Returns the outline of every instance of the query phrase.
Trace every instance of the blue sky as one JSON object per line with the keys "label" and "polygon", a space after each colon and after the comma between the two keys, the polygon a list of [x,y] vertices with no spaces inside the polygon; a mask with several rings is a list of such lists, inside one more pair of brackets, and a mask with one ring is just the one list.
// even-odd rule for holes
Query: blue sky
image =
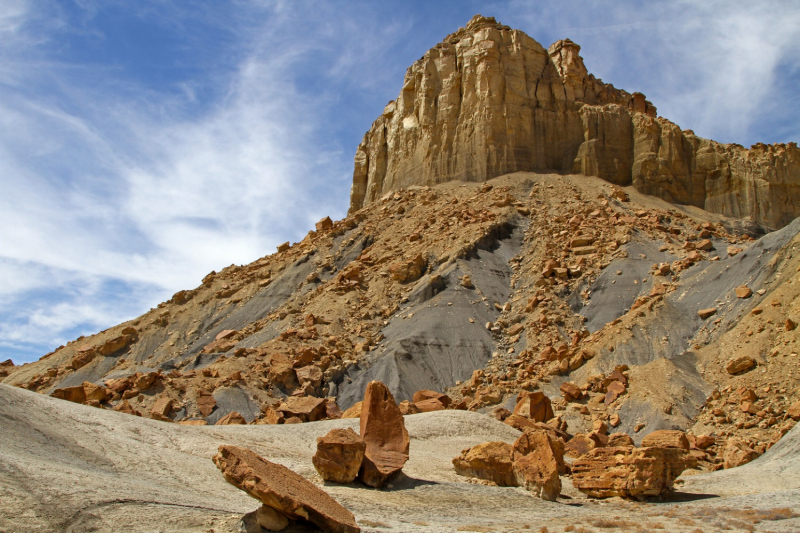
{"label": "blue sky", "polygon": [[663,116],[707,138],[743,144],[800,141],[798,86],[800,79],[800,4],[794,1],[547,2],[405,1],[356,2],[236,1],[229,2],[0,0],[0,360],[32,361],[64,342],[140,315],[176,291],[197,286],[205,273],[234,263],[245,264],[271,252],[279,242],[300,240],[320,217],[342,218],[346,214],[355,146],[386,103],[397,96],[407,66],[478,12],[524,31],[545,46],[566,36],[580,44],[588,71],[620,88],[644,92]]}

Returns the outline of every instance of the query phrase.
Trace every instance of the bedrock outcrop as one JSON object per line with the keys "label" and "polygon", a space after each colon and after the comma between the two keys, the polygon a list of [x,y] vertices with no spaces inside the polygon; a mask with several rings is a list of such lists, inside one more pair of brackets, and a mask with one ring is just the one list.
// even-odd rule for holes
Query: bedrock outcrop
{"label": "bedrock outcrop", "polygon": [[415,185],[431,185],[451,180],[484,181],[500,175],[520,171],[553,171],[598,176],[620,186],[632,185],[640,191],[673,202],[692,205],[729,216],[746,217],[772,228],[783,227],[800,214],[800,151],[796,144],[755,145],[750,148],[703,139],[659,116],[644,94],[618,89],[589,74],[579,53],[580,47],[569,39],[559,40],[547,49],[524,33],[477,14],[468,24],[428,51],[407,70],[399,96],[388,104],[372,125],[356,151],[350,209],[352,213],[393,191]]}

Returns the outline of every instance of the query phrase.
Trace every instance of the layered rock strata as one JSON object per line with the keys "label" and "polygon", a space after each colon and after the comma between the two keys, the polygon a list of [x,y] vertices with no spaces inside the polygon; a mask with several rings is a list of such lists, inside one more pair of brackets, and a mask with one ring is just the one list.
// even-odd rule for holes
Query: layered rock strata
{"label": "layered rock strata", "polygon": [[579,53],[580,47],[568,39],[560,40],[546,49],[522,32],[480,15],[428,51],[408,69],[398,98],[388,104],[365,135],[356,152],[350,208],[351,213],[379,199],[384,193],[416,185],[431,185],[451,180],[482,181],[511,172],[547,170],[598,176],[618,185],[632,185],[642,192],[730,216],[745,217],[774,228],[783,227],[800,214],[800,150],[795,143],[745,147],[703,139],[656,115],[656,108],[640,94],[617,89],[589,74]]}

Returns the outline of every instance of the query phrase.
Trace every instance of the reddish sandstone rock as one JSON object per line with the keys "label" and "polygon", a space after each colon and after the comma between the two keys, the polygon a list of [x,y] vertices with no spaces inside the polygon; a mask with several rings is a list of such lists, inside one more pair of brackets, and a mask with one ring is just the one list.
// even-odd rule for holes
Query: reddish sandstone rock
{"label": "reddish sandstone rock", "polygon": [[607,445],[608,447],[627,446],[634,446],[634,441],[628,434],[624,433],[614,433],[609,435]]}
{"label": "reddish sandstone rock", "polygon": [[325,411],[325,419],[333,420],[342,418],[343,413],[339,407],[335,399],[330,397],[326,398]]}
{"label": "reddish sandstone rock", "polygon": [[350,418],[360,418],[362,409],[363,401],[360,401],[344,411],[341,418],[345,419]]}
{"label": "reddish sandstone rock", "polygon": [[587,435],[585,434],[576,434],[573,438],[568,441],[565,446],[565,455],[572,458],[578,458],[588,453],[598,447],[598,443]]}
{"label": "reddish sandstone rock", "polygon": [[303,397],[290,397],[284,402],[279,405],[278,411],[282,412],[285,418],[297,417],[304,422],[309,422],[321,420],[325,416],[326,410],[326,400],[322,398],[318,398],[309,396]]}
{"label": "reddish sandstone rock", "polygon": [[54,390],[51,396],[55,398],[66,400],[71,402],[84,404],[87,400],[85,390],[83,386],[74,386],[72,387],[66,387]]}
{"label": "reddish sandstone rock", "polygon": [[330,217],[326,216],[315,224],[315,228],[317,232],[321,232],[329,230],[333,227],[333,223]]}
{"label": "reddish sandstone rock", "polygon": [[264,413],[263,419],[266,423],[271,424],[280,424],[284,423],[285,419],[284,415],[271,406],[268,406],[263,409]]}
{"label": "reddish sandstone rock", "polygon": [[571,382],[564,382],[560,387],[560,391],[565,400],[569,402],[581,398],[583,395],[583,391],[575,384]]}
{"label": "reddish sandstone rock", "polygon": [[115,411],[131,415],[142,416],[140,412],[132,407],[127,400],[123,400],[116,405],[113,409]]}
{"label": "reddish sandstone rock", "polygon": [[392,278],[397,281],[403,283],[408,283],[416,280],[420,278],[424,272],[427,265],[427,262],[419,253],[411,259],[394,263],[389,266],[389,272]]}
{"label": "reddish sandstone rock", "polygon": [[212,413],[216,406],[216,401],[214,397],[209,393],[202,390],[196,400],[198,409],[202,415],[207,417]]}
{"label": "reddish sandstone rock", "polygon": [[563,460],[564,448],[563,443],[558,439],[552,438],[545,430],[532,431],[528,430],[513,444],[514,460],[512,468],[516,484],[525,488],[539,497],[546,500],[555,501],[560,493],[561,487],[559,472],[566,472]]}
{"label": "reddish sandstone rock", "polygon": [[657,430],[645,436],[641,442],[641,447],[652,447],[677,448],[685,450],[690,450],[689,442],[684,432],[676,430]]}
{"label": "reddish sandstone rock", "polygon": [[447,408],[439,399],[435,398],[430,398],[425,400],[420,401],[413,404],[417,411],[418,412],[423,413],[444,410]]}
{"label": "reddish sandstone rock", "polygon": [[172,422],[168,415],[171,411],[173,406],[173,400],[167,397],[161,397],[156,400],[151,410],[151,418],[159,420]]}
{"label": "reddish sandstone rock", "polygon": [[315,468],[323,479],[340,483],[350,483],[357,477],[364,455],[366,445],[357,433],[348,427],[347,429],[334,429],[324,436],[317,438],[317,450],[312,459]]}
{"label": "reddish sandstone rock", "polygon": [[247,423],[243,416],[235,411],[233,411],[218,420],[214,425],[246,425]]}
{"label": "reddish sandstone rock", "polygon": [[596,448],[572,463],[573,484],[577,489],[591,497],[602,498],[617,496],[628,498],[636,498],[648,496],[657,496],[672,489],[673,482],[688,465],[688,453],[684,450],[673,448],[636,448],[627,446]]}
{"label": "reddish sandstone rock", "polygon": [[751,289],[747,285],[743,285],[736,288],[735,291],[736,297],[742,299],[749,298],[753,293]]}
{"label": "reddish sandstone rock", "polygon": [[717,310],[716,308],[705,308],[707,309],[702,309],[697,312],[698,316],[702,319],[706,319],[716,314]]}
{"label": "reddish sandstone rock", "polygon": [[752,357],[746,356],[741,356],[731,359],[726,365],[726,371],[732,375],[744,372],[750,370],[756,366],[756,361]]}
{"label": "reddish sandstone rock", "polygon": [[533,392],[528,392],[524,391],[519,394],[517,403],[512,414],[526,417],[537,422],[546,422],[554,417],[552,406],[549,398],[539,391]]}
{"label": "reddish sandstone rock", "polygon": [[102,345],[97,348],[98,353],[104,356],[110,355],[125,348],[131,344],[136,340],[135,330],[132,328],[127,328],[122,331],[127,331],[127,333],[108,340]]}
{"label": "reddish sandstone rock", "polygon": [[319,387],[321,384],[323,376],[322,370],[317,366],[313,365],[310,365],[295,369],[297,379],[301,386],[309,384],[313,387]]}
{"label": "reddish sandstone rock", "polygon": [[731,438],[726,441],[723,453],[723,464],[725,469],[734,468],[749,463],[760,455],[746,443],[736,438]]}
{"label": "reddish sandstone rock", "polygon": [[157,372],[150,372],[140,376],[136,379],[134,383],[135,387],[141,391],[147,390],[153,386],[160,377],[160,374]]}
{"label": "reddish sandstone rock", "polygon": [[517,486],[516,478],[513,471],[513,448],[510,444],[498,441],[482,443],[462,451],[460,455],[452,460],[456,473],[463,476],[474,477],[491,481],[501,486]]}
{"label": "reddish sandstone rock", "polygon": [[97,355],[93,348],[94,347],[81,348],[76,355],[71,359],[69,366],[74,370],[81,368],[93,360]]}
{"label": "reddish sandstone rock", "polygon": [[419,390],[413,394],[412,399],[412,403],[417,403],[431,399],[436,399],[446,408],[450,405],[451,401],[450,397],[445,394],[439,393],[435,391],[429,390]]}
{"label": "reddish sandstone rock", "polygon": [[503,420],[504,423],[521,431],[524,431],[525,429],[534,428],[536,423],[525,417],[518,415],[512,414]]}
{"label": "reddish sandstone rock", "polygon": [[409,450],[409,436],[404,424],[403,416],[391,393],[383,383],[373,380],[367,386],[363,402],[360,419],[360,435],[366,444],[365,455],[359,477],[366,485],[378,488],[382,487],[391,477],[401,470],[408,458]]}
{"label": "reddish sandstone rock", "polygon": [[84,389],[87,402],[88,401],[93,401],[102,402],[110,397],[109,391],[103,387],[87,381],[82,384],[82,386]]}
{"label": "reddish sandstone rock", "polygon": [[416,414],[421,412],[416,406],[416,405],[409,401],[405,400],[399,404],[399,409],[403,415],[409,415]]}
{"label": "reddish sandstone rock", "polygon": [[786,414],[791,418],[796,421],[800,421],[800,401],[793,403],[787,410]]}
{"label": "reddish sandstone rock", "polygon": [[622,381],[613,381],[606,387],[607,389],[606,395],[604,399],[604,404],[608,405],[614,402],[621,395],[625,393],[627,389],[625,384]]}
{"label": "reddish sandstone rock", "polygon": [[232,446],[220,446],[218,454],[213,457],[213,461],[228,482],[292,520],[305,519],[315,524],[324,531],[336,533],[356,533],[360,532],[353,515],[317,486],[284,466],[267,461],[249,450]]}

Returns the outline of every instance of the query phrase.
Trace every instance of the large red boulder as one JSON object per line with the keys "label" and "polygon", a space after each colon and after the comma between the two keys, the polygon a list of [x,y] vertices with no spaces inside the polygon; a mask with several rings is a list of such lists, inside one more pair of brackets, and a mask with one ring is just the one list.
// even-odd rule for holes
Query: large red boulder
{"label": "large red boulder", "polygon": [[360,435],[366,444],[365,454],[359,477],[367,485],[378,488],[383,486],[391,477],[400,471],[408,459],[410,443],[403,416],[391,393],[385,385],[378,381],[372,381],[367,386],[361,410],[360,423]]}

